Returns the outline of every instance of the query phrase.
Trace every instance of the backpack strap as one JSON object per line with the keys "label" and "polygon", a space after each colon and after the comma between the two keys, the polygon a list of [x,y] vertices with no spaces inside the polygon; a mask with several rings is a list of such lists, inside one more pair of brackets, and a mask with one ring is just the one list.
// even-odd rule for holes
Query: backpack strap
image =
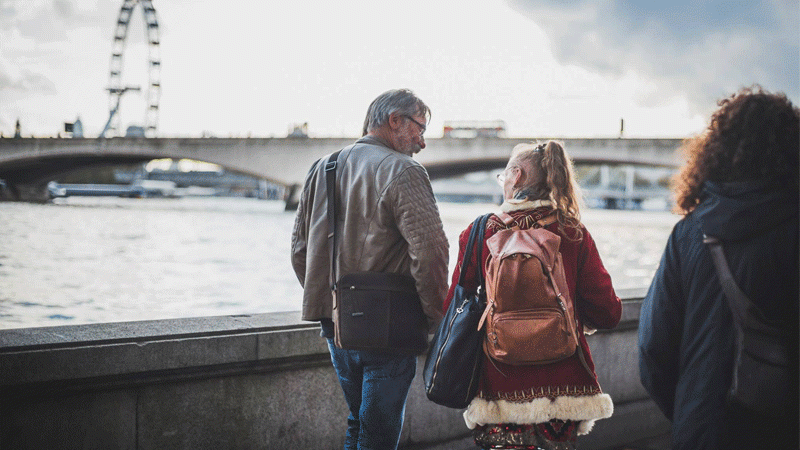
{"label": "backpack strap", "polygon": [[[515,220],[513,216],[505,212],[500,213],[496,214],[497,216],[503,223],[508,229],[519,230],[520,227]],[[537,224],[541,227],[544,227],[556,222],[557,220],[557,216],[554,211],[547,215],[548,216],[543,217],[535,222]]]}
{"label": "backpack strap", "polygon": [[507,228],[512,229],[519,229],[519,225],[515,222],[514,218],[509,214],[505,212],[501,212],[495,215],[502,221]]}
{"label": "backpack strap", "polygon": [[557,213],[556,215],[554,210],[553,212],[544,217],[540,219],[536,222],[539,226],[544,227],[556,222],[557,220]]}
{"label": "backpack strap", "polygon": [[[596,380],[596,375],[590,368],[587,362],[579,339],[576,351],[583,366],[586,370],[588,374]],[[557,215],[554,210],[553,212],[535,222],[543,228],[558,221]],[[576,329],[579,335],[579,336],[584,335],[583,328],[578,319],[577,305],[572,299],[569,303],[572,305]],[[555,281],[555,276],[551,268],[548,266],[548,273],[552,283],[559,297],[563,299],[562,295],[569,296],[569,292],[565,292],[561,293]]]}

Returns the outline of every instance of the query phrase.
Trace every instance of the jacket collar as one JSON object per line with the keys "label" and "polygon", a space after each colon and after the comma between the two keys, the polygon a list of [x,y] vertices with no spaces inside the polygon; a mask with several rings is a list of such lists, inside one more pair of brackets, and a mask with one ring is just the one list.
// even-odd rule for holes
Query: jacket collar
{"label": "jacket collar", "polygon": [[356,141],[357,144],[367,144],[376,145],[380,146],[385,147],[391,150],[391,148],[386,142],[379,138],[373,135],[365,135]]}
{"label": "jacket collar", "polygon": [[526,210],[533,209],[545,206],[550,206],[551,202],[548,200],[527,200],[507,199],[500,207],[503,212],[509,213],[515,211]]}

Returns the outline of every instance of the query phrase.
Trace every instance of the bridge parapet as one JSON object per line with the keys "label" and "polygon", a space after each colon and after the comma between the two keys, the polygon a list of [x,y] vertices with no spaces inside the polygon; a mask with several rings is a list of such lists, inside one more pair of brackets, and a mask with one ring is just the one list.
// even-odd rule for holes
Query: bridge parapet
{"label": "bridge parapet", "polygon": [[[300,321],[299,312],[27,329],[0,330],[0,448],[138,448],[155,449],[278,448],[341,448],[344,438],[346,409],[324,340],[319,337],[318,325]],[[625,299],[622,322],[617,329],[589,336],[600,383],[616,402],[614,417],[597,422],[594,432],[580,441],[581,449],[600,449],[663,433],[668,425],[638,381],[636,337],[642,290],[619,292]],[[421,374],[424,357],[420,358],[409,399],[400,448],[441,444],[468,434],[460,412],[430,403],[425,397]]]}
{"label": "bridge parapet", "polygon": [[[38,177],[40,181],[50,175],[69,169],[98,163],[131,162],[160,158],[186,158],[218,164],[232,170],[288,186],[302,182],[311,164],[317,159],[354,142],[356,138],[121,138],[99,139],[28,139],[0,139],[0,178],[14,180],[23,178],[30,182]],[[516,144],[544,139],[527,138],[435,138],[426,140],[427,148],[414,157],[428,168],[431,177],[447,176],[471,170],[498,167],[505,163]],[[676,151],[681,139],[589,139],[560,139],[576,162],[628,164],[676,167],[682,162]]]}

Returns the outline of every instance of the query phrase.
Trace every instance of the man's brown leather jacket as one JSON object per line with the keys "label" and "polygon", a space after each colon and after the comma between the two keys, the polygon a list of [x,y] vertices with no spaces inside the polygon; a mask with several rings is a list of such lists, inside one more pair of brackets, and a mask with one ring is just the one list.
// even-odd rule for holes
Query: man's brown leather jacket
{"label": "man's brown leather jacket", "polygon": [[[442,317],[442,304],[447,292],[448,244],[426,170],[412,158],[390,148],[374,137],[366,136],[341,151],[336,172],[337,196],[337,279],[344,274],[362,271],[389,272],[413,276],[432,333]],[[331,155],[316,161],[306,178],[297,213],[292,238],[292,265],[304,291],[302,318],[311,321],[332,318],[332,304],[327,216],[327,198],[324,168]]]}

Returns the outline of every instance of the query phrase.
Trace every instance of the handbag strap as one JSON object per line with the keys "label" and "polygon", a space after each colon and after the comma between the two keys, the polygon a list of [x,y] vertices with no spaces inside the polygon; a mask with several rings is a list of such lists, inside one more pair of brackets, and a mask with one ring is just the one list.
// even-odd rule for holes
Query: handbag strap
{"label": "handbag strap", "polygon": [[487,223],[492,214],[488,213],[482,217],[479,226],[478,234],[476,239],[477,251],[476,255],[477,267],[476,271],[481,292],[485,292],[485,281],[483,275],[483,250]]}
{"label": "handbag strap", "polygon": [[476,271],[478,279],[478,283],[482,290],[485,290],[483,275],[481,266],[482,264],[482,258],[483,242],[485,234],[486,225],[492,213],[477,217],[472,225],[472,227],[462,260],[460,273],[458,281],[458,285],[463,286],[465,280],[466,268],[471,260],[473,249],[477,243],[477,249],[476,253],[477,261],[477,267]]}
{"label": "handbag strap", "polygon": [[331,283],[331,290],[336,291],[336,280],[335,276],[336,270],[336,202],[336,170],[341,149],[330,156],[324,168],[326,180],[327,206],[328,238],[329,242],[330,266],[329,282]]}

